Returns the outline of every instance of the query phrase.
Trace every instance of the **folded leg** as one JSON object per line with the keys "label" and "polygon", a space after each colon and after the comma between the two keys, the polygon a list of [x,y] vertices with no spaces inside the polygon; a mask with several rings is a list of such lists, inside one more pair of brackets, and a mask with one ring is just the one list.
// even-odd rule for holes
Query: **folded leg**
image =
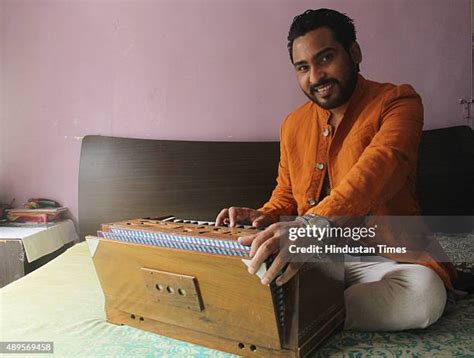
{"label": "folded leg", "polygon": [[350,262],[345,264],[346,282],[345,298],[346,314],[345,329],[350,330],[375,331],[395,331],[418,328],[424,328],[436,322],[442,315],[446,302],[446,292],[443,282],[435,272],[427,267],[415,264],[400,264],[392,261],[371,263],[363,262],[354,263]]}

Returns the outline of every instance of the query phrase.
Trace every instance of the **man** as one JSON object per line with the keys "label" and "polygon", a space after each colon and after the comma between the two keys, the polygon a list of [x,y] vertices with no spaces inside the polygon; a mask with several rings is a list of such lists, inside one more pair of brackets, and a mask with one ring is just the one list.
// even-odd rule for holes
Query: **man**
{"label": "man", "polygon": [[[252,258],[249,272],[254,273],[269,256],[277,254],[290,229],[318,222],[322,217],[337,221],[341,217],[353,217],[371,215],[418,215],[419,209],[415,195],[415,184],[417,152],[423,124],[423,110],[420,98],[410,85],[397,86],[369,81],[358,74],[362,56],[352,19],[339,12],[327,9],[307,10],[294,19],[288,35],[288,50],[300,86],[309,101],[288,116],[281,127],[281,150],[277,185],[269,201],[260,210],[232,207],[221,211],[216,220],[217,226],[227,222],[232,226],[239,222],[248,222],[257,227],[269,226],[258,234],[238,239],[242,244],[251,245],[250,254]],[[391,260],[383,262],[346,263],[346,316],[345,329],[392,331],[428,327],[442,315],[446,301],[445,285],[451,288],[452,273],[447,265],[431,260],[417,264],[404,264]],[[261,281],[264,285],[270,283],[287,263],[279,253]],[[277,285],[285,284],[298,270],[301,264],[290,262],[285,271],[276,281]],[[280,216],[300,215],[294,222],[279,222]]]}

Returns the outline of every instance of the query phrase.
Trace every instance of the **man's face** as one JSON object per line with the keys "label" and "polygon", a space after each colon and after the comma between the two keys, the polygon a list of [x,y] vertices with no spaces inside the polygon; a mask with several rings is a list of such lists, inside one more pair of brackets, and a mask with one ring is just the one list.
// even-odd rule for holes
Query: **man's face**
{"label": "man's face", "polygon": [[340,43],[336,41],[332,32],[329,28],[323,27],[312,31],[294,40],[292,49],[293,57],[293,62],[299,84],[301,88],[308,98],[323,108],[329,110],[340,107],[348,102],[355,88],[357,80],[357,74],[356,63]]}

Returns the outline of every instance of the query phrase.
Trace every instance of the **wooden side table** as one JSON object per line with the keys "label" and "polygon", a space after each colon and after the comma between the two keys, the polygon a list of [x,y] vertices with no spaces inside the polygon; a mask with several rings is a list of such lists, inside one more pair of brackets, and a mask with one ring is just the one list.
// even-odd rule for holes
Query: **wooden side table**
{"label": "wooden side table", "polygon": [[74,241],[78,241],[78,237],[72,220],[66,220],[44,227],[18,227],[4,226],[0,227],[0,288],[20,278],[58,256],[68,248],[73,245]]}

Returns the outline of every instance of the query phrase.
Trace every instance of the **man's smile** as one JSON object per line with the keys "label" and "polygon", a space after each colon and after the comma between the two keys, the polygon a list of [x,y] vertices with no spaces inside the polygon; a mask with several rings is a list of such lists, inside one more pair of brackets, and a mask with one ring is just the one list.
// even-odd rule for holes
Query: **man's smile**
{"label": "man's smile", "polygon": [[318,94],[319,96],[324,98],[325,97],[329,96],[334,85],[333,83],[329,83],[318,87],[312,92]]}
{"label": "man's smile", "polygon": [[334,81],[328,81],[320,85],[312,86],[310,90],[311,90],[311,94],[314,96],[319,96],[317,97],[324,98],[329,97],[332,93],[337,82],[333,80]]}

